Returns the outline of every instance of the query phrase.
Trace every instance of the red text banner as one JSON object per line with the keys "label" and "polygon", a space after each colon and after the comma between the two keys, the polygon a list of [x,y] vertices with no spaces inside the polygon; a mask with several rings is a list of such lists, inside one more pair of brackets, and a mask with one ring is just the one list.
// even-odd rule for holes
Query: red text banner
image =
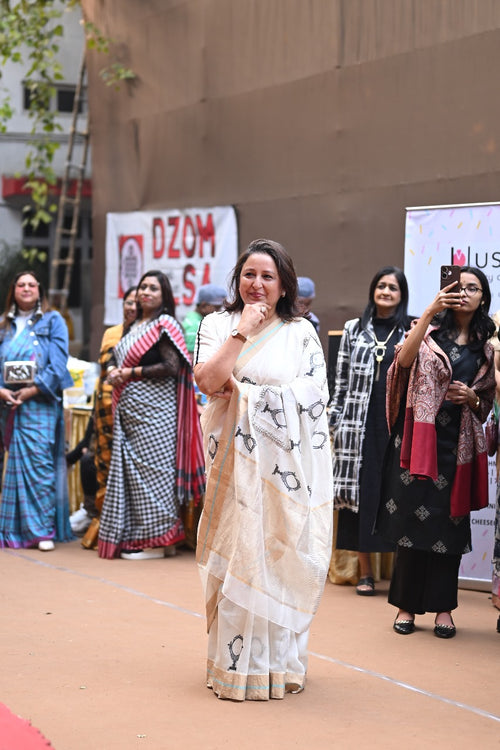
{"label": "red text banner", "polygon": [[122,321],[122,301],[124,292],[131,286],[136,285],[144,272],[155,269],[163,271],[169,278],[176,303],[176,316],[181,322],[187,312],[194,307],[198,288],[203,284],[214,283],[227,289],[229,275],[236,262],[238,250],[237,221],[234,207],[223,207],[179,209],[107,214],[106,239],[105,325],[113,325]]}

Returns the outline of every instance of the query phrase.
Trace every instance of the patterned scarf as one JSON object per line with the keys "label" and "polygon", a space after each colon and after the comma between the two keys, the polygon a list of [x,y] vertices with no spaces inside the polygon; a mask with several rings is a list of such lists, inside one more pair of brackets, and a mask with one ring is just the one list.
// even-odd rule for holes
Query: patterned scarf
{"label": "patterned scarf", "polygon": [[[429,478],[437,482],[438,470],[435,419],[446,395],[452,376],[450,363],[446,355],[430,334],[438,327],[429,326],[419,350],[418,355],[410,368],[401,368],[398,363],[401,346],[396,347],[395,359],[388,372],[386,401],[388,425],[391,430],[397,419],[402,398],[406,397],[406,410],[401,452],[401,467],[408,469],[413,476]],[[466,405],[462,405],[457,450],[457,466],[450,499],[450,516],[456,518],[487,506],[489,498],[486,444],[482,425],[491,410],[495,389],[493,350],[489,343],[485,343],[484,349],[485,361],[478,370],[471,386],[480,399],[480,407],[475,413]]]}

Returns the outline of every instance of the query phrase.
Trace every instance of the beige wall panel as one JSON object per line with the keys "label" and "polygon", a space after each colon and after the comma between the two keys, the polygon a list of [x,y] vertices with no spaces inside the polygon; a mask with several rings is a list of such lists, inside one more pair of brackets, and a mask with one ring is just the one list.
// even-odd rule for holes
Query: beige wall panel
{"label": "beige wall panel", "polygon": [[[113,39],[119,41],[118,45],[111,48],[121,63],[132,68],[136,79],[122,86],[114,102],[115,113],[120,119],[133,118],[138,119],[144,115],[173,110],[193,104],[203,98],[205,71],[203,52],[205,36],[203,15],[198,2],[157,3],[156,12],[148,12],[150,1],[141,3],[136,0],[107,0],[103,4],[107,11],[101,22],[101,14],[96,14],[99,27]],[[99,55],[99,67],[110,65],[110,59],[105,55]],[[94,19],[96,13],[90,12],[84,4],[89,17]],[[112,99],[114,90],[110,88],[107,96]]]}
{"label": "beige wall panel", "polygon": [[343,147],[341,151],[345,177],[344,189],[426,181],[487,172],[500,166],[498,124],[500,116],[500,100],[494,94],[491,70],[497,69],[500,61],[500,30],[484,35],[398,57],[344,69],[340,77]]}
{"label": "beige wall panel", "polygon": [[141,166],[140,155],[137,146],[137,137],[135,123],[119,123],[106,121],[99,127],[92,128],[92,193],[93,211],[99,207],[106,207],[106,211],[114,211],[123,210],[123,206],[139,206],[140,187],[139,174]]}
{"label": "beige wall panel", "polygon": [[339,0],[339,62],[343,67],[396,55],[421,48],[438,45],[471,36],[500,27],[500,3],[496,0]]}
{"label": "beige wall panel", "polygon": [[205,59],[207,82],[207,96],[212,97],[222,97],[302,79],[334,69],[338,61],[337,36],[339,5],[337,0],[210,0],[206,5],[206,26]]}
{"label": "beige wall panel", "polygon": [[140,167],[139,176],[139,202],[137,208],[160,208],[183,207],[199,205],[214,205],[214,200],[205,199],[206,181],[205,125],[202,105],[199,104],[173,112],[143,117],[138,125],[139,131]]}
{"label": "beige wall panel", "polygon": [[122,192],[122,203],[136,209],[148,207],[220,204],[331,191],[339,182],[336,166],[339,158],[335,122],[337,115],[336,74],[325,74],[312,79],[217,101],[198,104],[171,112],[152,114],[145,112],[138,122],[100,120],[94,131],[97,148],[94,157],[96,164],[108,163],[109,171],[99,191],[114,189],[117,196]]}
{"label": "beige wall panel", "polygon": [[278,239],[290,250],[299,273],[315,278],[317,288],[316,313],[321,317],[323,342],[329,328],[341,328],[346,319],[359,315],[365,305],[368,285],[375,271],[385,263],[403,264],[405,206],[494,201],[500,199],[499,105],[494,74],[500,67],[500,0],[178,0],[83,0],[84,12],[118,42],[119,59],[136,71],[137,80],[114,91],[100,85],[97,71],[109,61],[94,54],[89,55],[90,99],[92,126],[94,240],[92,346],[95,353],[102,331],[105,222],[106,212],[201,205],[234,204],[237,210],[241,248],[260,235]]}
{"label": "beige wall panel", "polygon": [[257,90],[248,94],[212,102],[208,106],[205,158],[208,169],[207,180],[208,194],[212,200],[219,196],[222,202],[260,201],[331,191],[338,183],[336,164],[338,160],[338,145],[336,141],[336,128],[337,110],[336,75],[331,73],[277,87]]}

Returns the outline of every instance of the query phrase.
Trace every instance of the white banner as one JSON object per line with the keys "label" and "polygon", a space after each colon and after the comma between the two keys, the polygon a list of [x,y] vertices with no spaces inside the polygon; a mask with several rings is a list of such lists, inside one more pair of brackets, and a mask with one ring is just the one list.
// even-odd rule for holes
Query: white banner
{"label": "white banner", "polygon": [[194,307],[199,286],[210,282],[227,288],[229,274],[236,262],[238,251],[237,221],[234,207],[221,207],[162,210],[107,214],[106,237],[105,326],[122,322],[122,305],[123,293],[131,286],[136,285],[144,272],[148,270],[162,270],[170,280],[176,303],[176,316],[181,322],[187,312]]}
{"label": "white banner", "polygon": [[[452,264],[463,266],[469,265],[481,269],[487,277],[490,284],[492,299],[490,315],[500,309],[500,204],[478,204],[470,205],[417,208],[407,209],[406,223],[404,268],[408,281],[410,292],[409,312],[418,316],[433,299],[439,289],[441,265]],[[464,581],[481,581],[486,589],[491,583],[496,491],[494,460],[490,460],[490,494],[488,508],[471,514],[472,541],[473,552],[463,556],[460,571],[460,578]]]}

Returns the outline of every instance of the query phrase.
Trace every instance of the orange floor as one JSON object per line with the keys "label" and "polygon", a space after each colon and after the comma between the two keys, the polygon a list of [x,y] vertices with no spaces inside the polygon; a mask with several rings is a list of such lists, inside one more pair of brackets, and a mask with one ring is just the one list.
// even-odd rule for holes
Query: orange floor
{"label": "orange floor", "polygon": [[379,585],[376,598],[356,597],[353,588],[328,584],[312,629],[308,683],[305,692],[277,701],[239,704],[218,700],[204,686],[206,636],[201,591],[193,552],[185,551],[170,559],[140,561],[105,561],[74,543],[57,546],[55,552],[1,550],[0,619],[0,701],[40,729],[56,750],[160,750],[202,748],[209,750],[272,748],[359,748],[492,748],[500,747],[500,709],[499,688],[500,634],[496,633],[496,614],[486,592],[461,591],[455,619],[458,637],[446,642],[432,636],[432,616],[417,618],[418,629],[412,636],[399,636],[392,631],[393,609],[386,603],[387,581]]}

